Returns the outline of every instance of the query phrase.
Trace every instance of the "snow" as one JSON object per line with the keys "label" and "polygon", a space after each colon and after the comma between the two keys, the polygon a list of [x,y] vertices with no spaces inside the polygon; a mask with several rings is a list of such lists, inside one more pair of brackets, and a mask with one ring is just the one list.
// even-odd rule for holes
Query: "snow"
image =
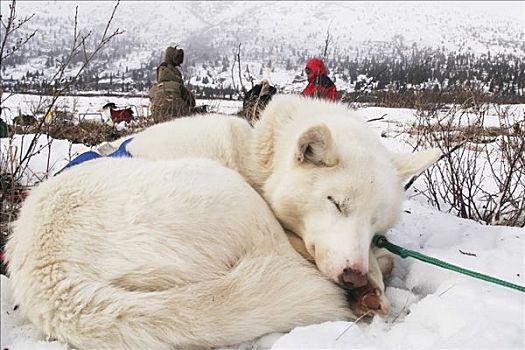
{"label": "snow", "polygon": [[[63,96],[58,98],[55,104],[55,110],[70,112],[78,116],[78,113],[102,113],[102,107],[109,102],[113,102],[119,107],[126,107],[130,106],[136,109],[139,117],[147,115],[149,106],[149,99],[147,96],[141,97],[115,96]],[[3,104],[2,113],[2,117],[8,124],[11,123],[12,119],[21,114],[27,114],[41,116],[50,104],[52,97],[44,95],[24,94],[10,94],[6,93],[4,97],[6,99]],[[96,92],[91,93],[96,94]]]}
{"label": "snow", "polygon": [[36,331],[34,327],[25,319],[20,316],[11,301],[11,291],[9,285],[9,279],[4,275],[0,275],[1,296],[0,341],[0,347],[3,349],[20,349],[26,350],[41,349],[66,350],[67,346],[55,341],[48,341]]}
{"label": "snow", "polygon": [[[468,277],[414,260],[396,257],[394,270],[387,284],[386,293],[391,303],[391,314],[386,318],[362,319],[356,322],[331,322],[297,328],[286,334],[272,334],[256,340],[225,349],[336,349],[357,348],[376,349],[380,348],[425,349],[452,348],[523,349],[525,345],[525,294],[517,291]],[[420,196],[405,200],[400,221],[388,234],[389,239],[394,243],[472,270],[506,280],[519,285],[525,285],[525,229],[500,226],[487,226],[438,211],[428,206]],[[44,338],[13,307],[8,277],[1,276],[1,349],[67,349],[66,345]],[[411,148],[400,135],[404,127],[411,124],[415,118],[413,110],[361,106],[356,112],[365,120],[385,116],[383,120],[369,123],[379,134],[386,132],[388,137],[381,139],[391,150],[411,152]],[[73,154],[89,149],[85,145],[72,144],[66,140],[52,140],[50,170],[47,162],[48,138],[44,135],[37,140],[41,153],[31,160],[29,167],[33,173],[43,177],[45,172],[59,170]],[[211,100],[198,103],[210,104],[215,111],[232,114],[240,107],[240,102]],[[79,97],[76,102],[79,110],[90,110],[104,104],[105,97]],[[16,95],[9,99],[11,106],[25,107],[21,101],[29,96]],[[140,98],[110,98],[118,103],[144,103]],[[20,148],[22,137],[15,137],[13,144]],[[490,111],[487,115],[488,121],[498,117]],[[525,106],[512,106],[523,113]],[[6,142],[2,138],[2,153]]]}
{"label": "snow", "polygon": [[[20,165],[27,167],[24,176],[21,180],[22,184],[26,184],[30,185],[39,182],[62,169],[65,165],[79,154],[89,150],[90,148],[81,144],[74,144],[66,140],[62,140],[54,139],[46,135],[24,134],[26,135],[16,135],[12,139],[4,138],[0,139],[0,160],[2,160],[2,166],[4,166],[4,159],[14,160],[6,165],[9,169],[13,169]],[[37,144],[32,149],[29,157],[26,156],[33,138]],[[25,158],[29,158],[29,162],[22,160]]]}

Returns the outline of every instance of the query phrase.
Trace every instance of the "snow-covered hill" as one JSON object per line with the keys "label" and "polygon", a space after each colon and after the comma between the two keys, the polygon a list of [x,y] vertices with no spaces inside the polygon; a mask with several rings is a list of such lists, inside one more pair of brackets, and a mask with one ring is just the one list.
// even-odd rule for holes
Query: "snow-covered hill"
{"label": "snow-covered hill", "polygon": [[[238,77],[238,72],[230,73],[233,63],[233,50],[241,43],[241,57],[245,79],[273,78],[282,87],[282,80],[289,82],[301,71],[307,58],[322,55],[328,31],[330,42],[326,56],[333,68],[340,61],[373,56],[396,58],[413,55],[414,48],[439,50],[443,53],[471,53],[477,55],[511,55],[525,58],[524,2],[510,3],[383,2],[251,2],[213,2],[121,1],[112,28],[124,30],[95,61],[93,65],[100,76],[114,75],[113,82],[118,84],[131,78],[131,70],[141,69],[141,79],[147,87],[153,81],[155,68],[161,60],[163,50],[169,45],[179,45],[186,49],[186,63],[182,66],[188,76],[200,79],[191,82],[196,85],[220,87],[233,85],[232,76]],[[63,2],[19,1],[17,5],[19,17],[36,14],[20,34],[37,30],[36,36],[12,59],[7,61],[2,68],[2,76],[6,79],[20,79],[26,75],[37,72],[49,79],[56,70],[56,61],[69,47],[72,36],[75,10],[78,5],[79,28],[85,33],[92,31],[101,34],[114,6],[113,2],[73,1]],[[344,90],[350,85],[348,74],[338,74],[338,78]],[[207,74],[214,77],[209,83],[201,82]],[[7,1],[2,1],[2,12],[6,13]]]}
{"label": "snow-covered hill", "polygon": [[[247,48],[254,50],[278,44],[289,45],[297,50],[313,50],[322,48],[328,28],[333,36],[333,43],[341,50],[395,40],[409,45],[413,43],[433,47],[445,46],[452,50],[467,49],[481,52],[502,50],[508,52],[515,50],[523,52],[523,12],[525,8],[523,3],[447,3],[431,2],[421,3],[403,2],[389,3],[359,2],[206,2],[122,1],[115,19],[115,26],[123,29],[135,42],[144,44],[144,48],[151,50],[171,44],[191,45],[197,39],[202,40],[199,45],[221,49],[230,49],[239,42],[245,42]],[[100,27],[104,24],[115,4],[111,2],[59,2],[22,1],[17,4],[20,15],[36,14],[33,25],[42,29],[35,40],[41,43],[52,43],[54,37],[70,32],[76,5],[79,8],[79,27]]]}

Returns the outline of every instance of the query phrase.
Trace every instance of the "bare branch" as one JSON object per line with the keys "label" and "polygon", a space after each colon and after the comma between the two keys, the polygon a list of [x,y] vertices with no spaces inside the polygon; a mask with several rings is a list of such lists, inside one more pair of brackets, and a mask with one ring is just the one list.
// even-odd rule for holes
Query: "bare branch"
{"label": "bare branch", "polygon": [[387,115],[386,113],[384,114],[380,117],[376,118],[369,119],[365,122],[372,122],[377,121],[385,119],[383,118]]}
{"label": "bare branch", "polygon": [[[522,118],[510,118],[503,112],[499,117],[499,127],[486,127],[485,122],[490,105],[478,101],[485,100],[479,91],[468,89],[463,106],[453,105],[444,116],[438,109],[439,101],[435,104],[421,103],[426,109],[416,112],[416,122],[408,132],[416,139],[415,149],[428,146],[439,148],[443,153],[438,163],[423,174],[425,189],[415,191],[427,198],[431,204],[455,213],[461,217],[473,219],[488,224],[525,226],[525,208],[523,207],[525,194],[525,129],[520,125]],[[413,177],[406,187],[412,186],[417,177]]]}
{"label": "bare branch", "polygon": [[246,94],[246,90],[247,91],[242,81],[241,70],[241,60],[240,56],[241,50],[241,44],[240,42],[237,49],[236,58],[236,59],[238,63],[239,83],[240,81],[241,90],[243,94]]}
{"label": "bare branch", "polygon": [[35,16],[35,13],[18,21],[18,23],[15,23],[16,17],[16,0],[12,0],[11,4],[9,6],[10,10],[6,23],[2,18],[1,24],[3,28],[2,32],[3,36],[0,42],[0,67],[4,59],[12,55],[22,47],[30,40],[33,38],[37,31],[36,30],[27,35],[23,38],[18,39],[13,45],[9,44],[9,46],[12,48],[8,49],[8,42],[9,39]]}
{"label": "bare branch", "polygon": [[[65,92],[72,86],[97,54],[112,38],[123,33],[118,28],[110,34],[109,29],[114,19],[115,14],[120,2],[118,0],[108,20],[102,36],[100,40],[92,52],[88,54],[86,59],[76,73],[64,84],[62,88],[58,88],[58,84],[63,82],[66,69],[69,67],[74,56],[78,53],[81,48],[85,53],[85,39],[92,33],[90,32],[85,36],[82,37],[77,33],[78,7],[75,12],[73,41],[68,56],[62,61],[60,66],[53,78],[55,82],[52,98],[43,116],[50,115],[53,110],[56,103],[60,97],[64,96]],[[24,163],[29,159],[36,145],[38,137],[41,133],[41,131],[34,135],[36,136],[32,140],[25,154],[21,159],[14,172],[19,172]],[[42,130],[44,124],[46,119],[45,117],[39,121],[38,130]]]}
{"label": "bare branch", "polygon": [[332,41],[332,36],[330,32],[330,28],[332,24],[333,20],[329,23],[326,33],[326,37],[324,43],[324,47],[322,53],[322,57],[324,62],[326,59],[328,54],[328,50],[330,45]]}

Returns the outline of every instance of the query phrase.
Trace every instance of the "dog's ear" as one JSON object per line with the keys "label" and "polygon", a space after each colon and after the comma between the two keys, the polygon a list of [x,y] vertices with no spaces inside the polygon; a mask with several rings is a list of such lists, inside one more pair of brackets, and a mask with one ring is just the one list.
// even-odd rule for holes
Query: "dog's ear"
{"label": "dog's ear", "polygon": [[337,158],[333,148],[332,136],[330,131],[325,124],[320,124],[311,127],[301,134],[297,142],[296,154],[295,155],[299,164],[310,164],[316,166],[334,166],[337,162]]}
{"label": "dog's ear", "polygon": [[442,154],[440,150],[436,149],[431,149],[423,151],[409,154],[399,153],[394,153],[390,156],[396,168],[399,176],[403,181],[411,177],[420,173],[436,162]]}

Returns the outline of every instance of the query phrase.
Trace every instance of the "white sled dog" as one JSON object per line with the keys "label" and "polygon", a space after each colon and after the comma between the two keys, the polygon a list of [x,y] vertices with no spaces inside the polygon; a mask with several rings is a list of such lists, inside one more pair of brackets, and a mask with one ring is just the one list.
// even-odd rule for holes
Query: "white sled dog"
{"label": "white sled dog", "polygon": [[[369,254],[372,234],[387,230],[399,216],[403,179],[424,169],[438,157],[434,151],[402,156],[389,153],[365,124],[353,118],[350,112],[340,105],[292,96],[274,97],[254,130],[230,126],[214,136],[211,154],[205,140],[188,155],[213,158],[242,174],[249,184],[237,173],[210,160],[188,159],[158,162],[141,158],[159,159],[148,141],[140,154],[136,148],[141,138],[161,140],[153,132],[157,126],[136,136],[128,149],[137,159],[100,159],[72,168],[38,186],[25,201],[6,247],[15,300],[29,319],[45,334],[83,349],[192,348],[229,345],[252,339],[269,332],[286,331],[296,326],[325,321],[349,318],[370,310],[380,313],[386,310],[384,295],[379,299],[374,295],[383,288],[380,267],[374,254]],[[301,237],[322,274],[292,249],[276,217],[284,227]],[[161,148],[179,147],[175,153],[166,152],[160,159],[185,157],[188,152],[169,131]],[[354,289],[355,314],[347,307],[344,291],[326,278]],[[183,131],[189,145],[194,145],[200,130]]]}
{"label": "white sled dog", "polygon": [[267,201],[284,228],[298,235],[289,235],[292,245],[306,258],[314,261],[322,272],[332,280],[354,290],[352,309],[359,315],[369,312],[385,316],[389,311],[389,304],[384,294],[383,275],[390,274],[393,258],[386,250],[372,248],[373,255],[369,256],[371,240],[375,233],[383,233],[393,225],[399,216],[403,193],[402,184],[405,179],[424,170],[438,159],[440,151],[431,150],[415,154],[395,154],[388,151],[369,127],[344,105],[293,95],[281,95],[273,98],[262,114],[260,120],[252,130],[246,121],[232,116],[210,115],[183,118],[151,127],[136,135],[127,148],[133,156],[154,159],[171,159],[190,156],[198,156],[216,160],[225,166],[238,171]]}
{"label": "white sled dog", "polygon": [[7,257],[15,302],[37,328],[46,335],[81,349],[185,349],[224,346],[250,340],[270,332],[285,332],[297,326],[355,317],[348,307],[344,291],[326,278],[291,247],[280,225],[264,200],[238,173],[207,159],[191,159],[160,162],[142,159],[99,159],[76,166],[44,182],[33,190],[23,205],[7,245]]}

